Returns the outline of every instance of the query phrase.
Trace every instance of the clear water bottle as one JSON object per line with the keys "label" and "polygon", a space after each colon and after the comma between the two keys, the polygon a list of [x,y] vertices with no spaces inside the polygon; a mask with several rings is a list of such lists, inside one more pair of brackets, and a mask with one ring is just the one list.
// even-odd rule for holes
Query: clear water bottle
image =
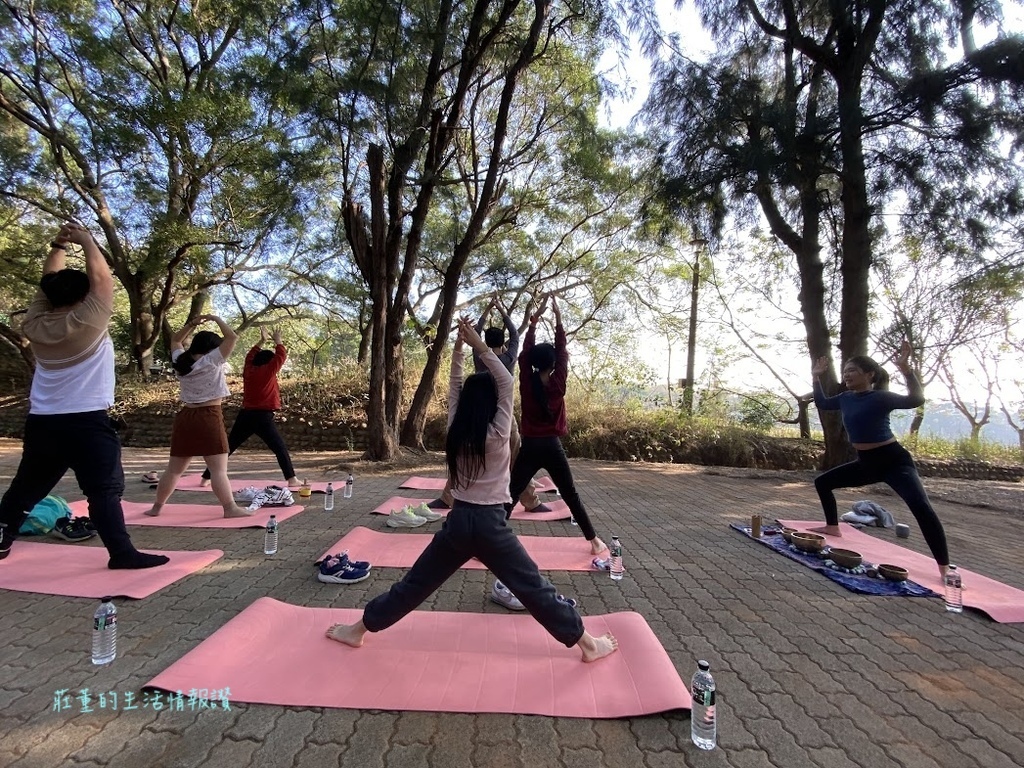
{"label": "clear water bottle", "polygon": [[623,550],[622,545],[617,536],[613,536],[610,548],[610,577],[614,580],[623,580],[624,571],[622,558]]}
{"label": "clear water bottle", "polygon": [[278,550],[278,522],[275,515],[271,515],[266,527],[265,540],[265,546],[264,551],[266,555],[274,555]]}
{"label": "clear water bottle", "polygon": [[111,596],[101,598],[101,603],[94,613],[92,641],[92,664],[97,665],[104,665],[113,661],[116,656],[117,634],[117,611]]}
{"label": "clear water bottle", "polygon": [[352,474],[350,473],[347,478],[345,485],[343,494],[344,498],[351,498],[353,493],[354,478]]}
{"label": "clear water bottle", "polygon": [[945,607],[947,611],[957,613],[962,613],[963,609],[962,592],[962,581],[960,573],[955,565],[949,565],[944,581],[945,590],[944,595]]}
{"label": "clear water bottle", "polygon": [[692,700],[691,715],[691,741],[699,748],[703,750],[711,750],[715,748],[717,740],[717,729],[715,713],[716,686],[713,678],[709,670],[710,666],[708,662],[701,659],[698,663],[698,669],[693,676],[691,684],[691,696]]}
{"label": "clear water bottle", "polygon": [[332,511],[334,507],[334,491],[332,483],[328,481],[324,501],[324,511]]}

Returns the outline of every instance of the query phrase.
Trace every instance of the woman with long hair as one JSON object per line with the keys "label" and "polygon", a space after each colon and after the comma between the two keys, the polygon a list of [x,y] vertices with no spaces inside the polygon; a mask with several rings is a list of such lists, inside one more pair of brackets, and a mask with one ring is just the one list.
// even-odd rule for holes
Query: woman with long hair
{"label": "woman with long hair", "polygon": [[535,343],[536,327],[545,309],[546,301],[531,318],[520,356],[521,446],[511,473],[510,490],[512,498],[517,498],[540,468],[546,469],[596,556],[608,547],[597,535],[575,486],[573,476],[560,439],[568,432],[565,401],[569,357],[560,309],[553,295],[550,301],[555,318],[555,343]]}
{"label": "woman with long hair", "polygon": [[[222,400],[229,396],[224,370],[226,361],[235,347],[238,336],[222,319],[214,315],[199,315],[188,323],[171,338],[171,354],[172,366],[178,379],[183,406],[175,417],[172,428],[169,463],[158,484],[155,503],[144,514],[157,517],[194,456],[202,456],[211,473],[213,491],[223,507],[225,517],[241,517],[253,514],[235,503],[227,473],[228,443],[222,412]],[[195,332],[188,349],[183,342],[196,327],[207,321],[216,322],[223,336],[210,331]]]}
{"label": "woman with long hair", "polygon": [[888,391],[889,375],[876,361],[866,356],[851,357],[843,366],[842,375],[846,390],[832,397],[825,396],[819,377],[828,370],[828,358],[820,357],[813,366],[815,404],[821,410],[839,410],[849,439],[857,454],[857,460],[833,468],[815,478],[815,486],[825,514],[826,526],[812,530],[830,536],[842,536],[834,490],[884,482],[902,498],[916,519],[943,577],[949,566],[947,543],[943,527],[925,492],[911,454],[897,441],[890,427],[889,415],[893,410],[917,408],[925,402],[922,386],[908,364],[912,346],[905,340],[895,361],[907,384],[908,395],[899,395]]}
{"label": "woman with long hair", "polygon": [[[467,318],[459,320],[459,335],[454,349],[450,385],[446,461],[451,475],[454,504],[442,526],[402,580],[366,605],[361,620],[351,625],[336,624],[327,630],[327,637],[353,647],[362,646],[366,632],[378,632],[390,627],[422,603],[469,559],[476,557],[519,595],[525,607],[554,638],[567,647],[578,646],[585,662],[595,661],[616,651],[617,641],[610,633],[597,638],[587,633],[572,601],[562,598],[541,574],[506,521],[505,504],[509,502],[509,433],[512,416],[513,382],[511,374],[486,345]],[[463,378],[462,343],[467,343],[479,354],[488,371]]]}

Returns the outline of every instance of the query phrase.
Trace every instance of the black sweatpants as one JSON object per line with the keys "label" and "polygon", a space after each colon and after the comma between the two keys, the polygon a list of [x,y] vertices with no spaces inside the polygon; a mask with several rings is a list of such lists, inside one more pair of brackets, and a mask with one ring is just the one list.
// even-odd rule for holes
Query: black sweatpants
{"label": "black sweatpants", "polygon": [[[274,422],[274,411],[266,410],[242,409],[238,414],[228,436],[229,454],[233,454],[241,446],[253,435],[259,436],[275,455],[286,480],[296,476],[287,447]],[[203,471],[202,478],[209,480],[211,476],[209,468]]]}
{"label": "black sweatpants", "polygon": [[417,607],[473,556],[477,558],[516,596],[535,619],[558,641],[568,647],[575,645],[585,633],[582,620],[575,608],[557,598],[557,591],[540,573],[507,522],[504,505],[477,505],[456,500],[442,526],[402,580],[392,586],[389,591],[371,600],[364,609],[363,623],[369,632],[377,632],[390,627]]}
{"label": "black sweatpants", "polygon": [[938,564],[944,566],[950,564],[946,539],[942,524],[929,501],[910,453],[897,442],[876,448],[858,452],[858,460],[832,468],[814,479],[815,485],[825,514],[827,525],[838,525],[839,519],[837,505],[833,490],[840,488],[858,487],[881,482],[886,483],[903,499],[918,522],[924,538]]}
{"label": "black sweatpants", "polygon": [[517,499],[538,471],[543,468],[547,471],[585,537],[589,541],[593,540],[597,535],[576,489],[571,471],[560,438],[555,436],[547,437],[529,437],[523,436],[521,445],[510,475],[510,494],[512,499]]}
{"label": "black sweatpants", "polygon": [[136,552],[125,526],[121,501],[125,486],[121,457],[121,445],[113,424],[105,410],[81,413],[52,415],[28,415],[25,427],[23,453],[18,469],[8,489],[0,501],[0,520],[15,537],[32,508],[49,494],[69,469],[74,471],[78,483],[88,502],[89,516],[111,557],[121,557]]}

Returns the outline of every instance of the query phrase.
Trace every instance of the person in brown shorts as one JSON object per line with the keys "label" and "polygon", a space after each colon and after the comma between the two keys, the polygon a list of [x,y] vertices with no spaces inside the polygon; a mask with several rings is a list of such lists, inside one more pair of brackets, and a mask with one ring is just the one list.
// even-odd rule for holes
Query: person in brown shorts
{"label": "person in brown shorts", "polygon": [[[172,365],[179,381],[183,406],[174,419],[171,438],[170,457],[167,468],[159,480],[155,504],[143,514],[157,517],[194,456],[202,456],[211,474],[213,491],[223,507],[225,517],[240,517],[254,514],[235,503],[227,473],[228,443],[222,412],[222,400],[229,395],[224,372],[225,362],[237,343],[238,336],[222,319],[214,315],[201,315],[190,321],[172,337]],[[188,349],[183,342],[196,327],[208,321],[216,322],[223,336],[210,331],[195,332]]]}

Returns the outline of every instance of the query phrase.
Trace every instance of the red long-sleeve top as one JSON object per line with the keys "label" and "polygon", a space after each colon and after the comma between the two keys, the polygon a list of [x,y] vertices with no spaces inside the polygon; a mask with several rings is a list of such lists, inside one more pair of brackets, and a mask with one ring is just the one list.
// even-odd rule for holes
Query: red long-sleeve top
{"label": "red long-sleeve top", "polygon": [[533,370],[529,361],[530,352],[535,343],[535,325],[531,325],[527,331],[519,358],[519,373],[521,404],[521,420],[520,431],[523,437],[537,437],[564,436],[567,432],[567,417],[564,398],[567,384],[569,357],[564,329],[559,322],[555,330],[556,361],[546,386],[548,405],[551,418],[546,417],[542,404],[537,401],[532,382]]}
{"label": "red long-sleeve top", "polygon": [[261,351],[261,346],[257,344],[246,355],[243,372],[243,408],[253,410],[279,410],[281,405],[277,375],[287,358],[287,351],[284,345],[278,343],[275,347],[273,360],[261,366],[252,365],[257,353]]}

